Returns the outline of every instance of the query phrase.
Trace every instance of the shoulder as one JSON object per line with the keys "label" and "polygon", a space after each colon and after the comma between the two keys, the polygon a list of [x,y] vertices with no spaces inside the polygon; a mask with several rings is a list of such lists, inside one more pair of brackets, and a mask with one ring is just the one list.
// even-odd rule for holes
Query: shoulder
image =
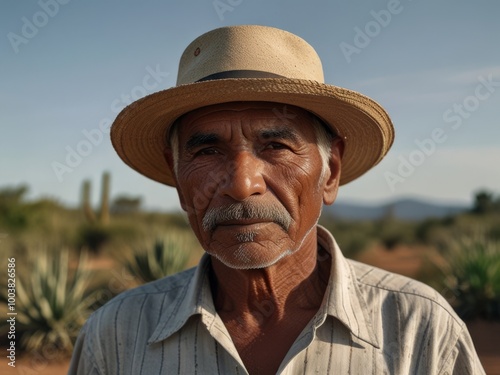
{"label": "shoulder", "polygon": [[72,360],[72,368],[84,368],[90,366],[108,373],[119,373],[120,363],[125,363],[128,359],[133,357],[135,347],[146,348],[149,339],[156,329],[163,316],[172,317],[176,315],[176,310],[183,299],[190,284],[195,274],[196,268],[194,268],[129,290],[120,294],[93,313],[86,322],[79,334]]}
{"label": "shoulder", "polygon": [[164,296],[176,298],[181,293],[180,291],[188,285],[193,277],[196,270],[196,267],[146,284],[130,289],[120,294],[103,306],[103,308],[110,308],[113,304],[133,303],[145,297],[156,297],[160,298]]}
{"label": "shoulder", "polygon": [[[431,287],[413,279],[351,260],[347,261],[355,277],[357,290],[366,304],[367,313],[376,335],[380,338],[383,353],[387,357],[404,361],[407,355],[410,361],[409,368],[417,369],[423,373],[430,373],[440,368],[439,373],[465,373],[484,374],[465,324],[457,315],[451,306],[441,294]],[[422,363],[421,358],[427,358]]]}
{"label": "shoulder", "polygon": [[359,288],[367,302],[372,305],[375,303],[384,304],[383,308],[389,308],[391,307],[410,314],[420,313],[423,318],[432,314],[437,318],[435,314],[442,315],[443,318],[451,320],[458,328],[462,328],[463,323],[450,305],[443,296],[430,286],[416,280],[394,273],[387,271],[349,259],[348,262],[353,271]]}
{"label": "shoulder", "polygon": [[136,322],[140,319],[149,321],[152,323],[157,321],[160,314],[171,306],[175,301],[176,303],[181,300],[195,273],[196,267],[173,275],[128,290],[118,295],[94,312],[89,319],[87,323],[92,326],[98,325],[100,330],[110,328],[118,322],[122,325],[129,323],[131,324]]}

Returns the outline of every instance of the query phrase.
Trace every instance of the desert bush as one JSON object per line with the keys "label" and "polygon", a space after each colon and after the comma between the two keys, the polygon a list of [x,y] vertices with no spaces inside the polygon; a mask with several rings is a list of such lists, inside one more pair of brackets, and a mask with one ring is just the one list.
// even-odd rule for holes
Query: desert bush
{"label": "desert bush", "polygon": [[471,210],[472,214],[481,215],[489,214],[494,212],[499,213],[500,211],[500,196],[496,196],[493,192],[486,190],[480,190],[474,193],[474,201],[473,206]]}
{"label": "desert bush", "polygon": [[114,223],[106,226],[99,224],[84,224],[79,227],[77,233],[76,240],[74,243],[74,248],[80,248],[87,249],[93,254],[99,254],[105,249],[116,247],[120,247],[137,239],[139,235],[140,231],[139,225],[130,218],[128,221],[124,220],[122,222],[115,220]]}
{"label": "desert bush", "polygon": [[25,185],[17,187],[9,187],[0,189],[0,228],[10,231],[17,231],[25,229],[29,226],[30,220],[30,213],[24,202],[24,198],[29,188]]}
{"label": "desert bush", "polygon": [[139,249],[125,260],[125,264],[128,270],[135,276],[144,282],[150,282],[161,278],[184,270],[190,257],[192,244],[191,246],[192,239],[183,232],[176,230],[171,230],[169,233],[155,240],[145,248]]}
{"label": "desert bush", "polygon": [[[31,260],[29,267],[30,272],[16,276],[16,324],[17,331],[20,335],[20,348],[29,351],[41,352],[45,348],[49,347],[63,354],[70,354],[73,348],[73,343],[81,327],[88,317],[92,296],[87,294],[86,286],[90,278],[90,272],[86,268],[86,257],[83,252],[75,270],[70,265],[69,252],[65,250],[58,253],[50,253],[46,250],[37,252]],[[3,301],[7,301],[5,293],[3,289],[0,297]]]}
{"label": "desert bush", "polygon": [[434,218],[427,218],[416,224],[415,231],[415,237],[417,241],[423,244],[431,244],[439,233],[446,225],[442,219]]}
{"label": "desert bush", "polygon": [[338,220],[324,214],[320,219],[319,224],[321,224],[333,234],[343,253],[346,257],[355,258],[369,247],[375,240],[373,235],[374,229],[374,223],[371,221],[358,221]]}
{"label": "desert bush", "polygon": [[93,253],[98,253],[101,248],[108,242],[109,242],[112,236],[110,229],[101,225],[95,224],[85,224],[80,227],[78,231],[76,246],[79,248],[84,248],[88,249]]}
{"label": "desert bush", "polygon": [[415,230],[415,222],[394,219],[389,217],[390,218],[385,218],[375,221],[372,236],[378,240],[387,250],[392,250],[399,245],[408,245],[416,243]]}
{"label": "desert bush", "polygon": [[449,267],[446,282],[448,289],[452,292],[453,298],[451,302],[459,315],[465,319],[482,318],[500,320],[500,242],[492,240],[484,236],[469,236],[456,241],[450,247],[448,254]]}
{"label": "desert bush", "polygon": [[111,205],[110,211],[114,214],[119,214],[136,213],[140,211],[142,201],[142,197],[134,197],[123,195],[116,197],[113,201]]}
{"label": "desert bush", "polygon": [[349,236],[339,236],[338,242],[340,247],[345,255],[350,258],[354,258],[363,252],[369,247],[372,242],[370,238],[365,235],[361,234],[354,234]]}

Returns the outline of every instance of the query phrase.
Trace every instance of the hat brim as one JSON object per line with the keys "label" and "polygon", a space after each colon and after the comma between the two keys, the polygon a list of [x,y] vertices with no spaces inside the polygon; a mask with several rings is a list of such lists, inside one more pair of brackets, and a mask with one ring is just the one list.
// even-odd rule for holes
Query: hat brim
{"label": "hat brim", "polygon": [[340,184],[345,184],[357,178],[379,163],[392,145],[394,138],[394,129],[391,121],[385,110],[373,100],[354,91],[313,81],[283,78],[246,78],[244,79],[223,79],[199,82],[175,87],[151,94],[129,105],[120,112],[111,127],[111,141],[117,153],[126,164],[143,175],[166,185],[175,186],[175,181],[164,157],[167,135],[172,124],[176,119],[186,113],[199,108],[216,104],[241,101],[260,101],[281,103],[297,106],[314,113],[333,128],[345,141]]}

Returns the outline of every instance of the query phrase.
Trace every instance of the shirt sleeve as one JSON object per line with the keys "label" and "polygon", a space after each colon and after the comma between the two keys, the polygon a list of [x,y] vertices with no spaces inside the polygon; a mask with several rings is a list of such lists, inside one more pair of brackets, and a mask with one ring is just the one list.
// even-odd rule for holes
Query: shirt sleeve
{"label": "shirt sleeve", "polygon": [[88,331],[90,326],[90,322],[88,320],[81,330],[75,344],[68,372],[68,375],[104,375],[104,373],[100,371],[97,365],[91,349],[89,346]]}
{"label": "shirt sleeve", "polygon": [[447,359],[445,363],[444,369],[439,373],[445,375],[478,375],[485,374],[485,372],[473,344],[472,340],[468,331],[464,323],[462,330],[454,347]]}

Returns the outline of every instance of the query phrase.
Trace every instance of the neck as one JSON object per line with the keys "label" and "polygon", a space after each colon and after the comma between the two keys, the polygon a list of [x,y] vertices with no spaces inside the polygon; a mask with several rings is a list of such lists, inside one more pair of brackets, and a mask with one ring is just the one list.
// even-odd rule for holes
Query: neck
{"label": "neck", "polygon": [[[265,323],[275,323],[283,320],[298,313],[311,312],[315,313],[321,304],[328,281],[330,269],[330,257],[320,256],[321,261],[318,260],[318,248],[316,236],[316,230],[313,230],[305,240],[300,249],[267,268],[243,270],[229,268],[215,258],[212,258],[214,303],[217,310],[221,316],[227,320],[237,319],[242,324],[242,319],[249,323],[255,323],[261,326]],[[324,261],[325,257],[329,261]]]}
{"label": "neck", "polygon": [[215,307],[226,327],[239,354],[249,373],[275,374],[290,348],[300,333],[317,312],[322,302],[329,278],[331,258],[322,252],[318,257],[318,248],[315,227],[306,238],[298,250],[269,267],[260,269],[240,270],[227,267],[216,259],[212,257],[212,285]]}

